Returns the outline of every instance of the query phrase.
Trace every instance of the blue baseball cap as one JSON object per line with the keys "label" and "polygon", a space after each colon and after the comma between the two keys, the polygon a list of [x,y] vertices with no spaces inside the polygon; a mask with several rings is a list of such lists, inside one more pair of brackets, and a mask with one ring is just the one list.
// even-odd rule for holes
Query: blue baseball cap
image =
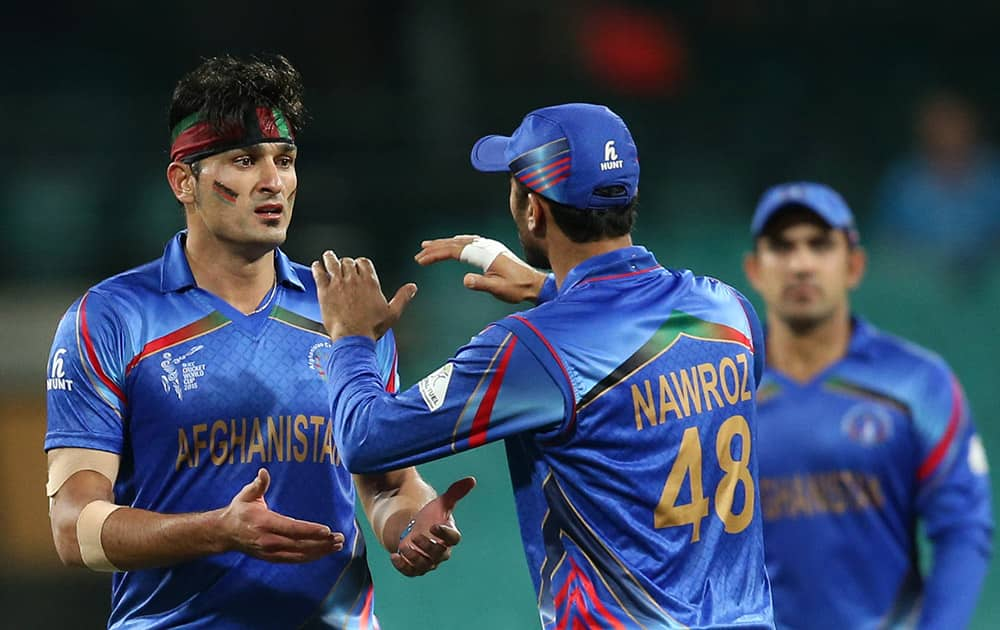
{"label": "blue baseball cap", "polygon": [[760,235],[769,221],[777,212],[790,205],[799,205],[811,210],[832,228],[845,230],[852,245],[856,244],[859,239],[854,217],[848,205],[839,193],[824,184],[803,181],[779,184],[766,190],[760,198],[751,222],[751,234],[756,238]]}
{"label": "blue baseball cap", "polygon": [[477,170],[485,172],[511,172],[515,178],[532,191],[560,204],[578,209],[603,209],[624,206],[632,202],[638,192],[639,170],[637,150],[631,134],[621,118],[605,106],[582,103],[569,103],[535,110],[529,113],[511,136],[489,135],[477,141],[471,150],[471,163]]}

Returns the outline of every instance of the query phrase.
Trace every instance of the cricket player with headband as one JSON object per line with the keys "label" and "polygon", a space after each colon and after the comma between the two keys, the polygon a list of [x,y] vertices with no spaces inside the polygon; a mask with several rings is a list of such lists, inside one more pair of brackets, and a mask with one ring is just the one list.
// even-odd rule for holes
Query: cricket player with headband
{"label": "cricket player with headband", "polygon": [[[991,555],[992,519],[986,457],[961,386],[947,364],[932,352],[881,331],[850,311],[849,292],[861,282],[866,262],[852,212],[841,196],[826,185],[793,181],[765,191],[750,223],[755,249],[745,257],[745,273],[766,304],[768,364],[758,390],[760,481],[767,565],[774,595],[777,628],[823,630],[894,628],[957,629],[968,626]],[[917,547],[918,521],[934,549],[930,571],[921,575]]]}
{"label": "cricket player with headband", "polygon": [[[177,83],[169,111],[173,138],[166,178],[186,217],[187,228],[169,241],[161,258],[98,283],[72,305],[58,326],[48,364],[48,491],[54,542],[64,564],[114,572],[110,628],[378,628],[366,549],[355,515],[355,485],[335,446],[326,390],[331,343],[323,328],[311,272],[278,249],[285,239],[297,193],[296,136],[304,121],[301,76],[284,57],[241,59],[226,56],[208,59]],[[463,479],[439,499],[412,467],[356,477],[358,492],[374,531],[401,573],[418,576],[445,560],[460,537],[450,516],[451,507],[475,482]],[[395,343],[390,332],[372,347],[372,364],[380,389],[393,393],[398,388]],[[411,547],[398,550],[400,535],[419,512],[421,525],[410,534]]]}
{"label": "cricket player with headband", "polygon": [[356,472],[378,472],[451,455],[504,439],[523,541],[543,628],[772,628],[771,596],[765,570],[757,475],[755,392],[763,361],[759,322],[750,304],[732,288],[716,280],[662,267],[650,251],[631,242],[639,184],[637,147],[623,120],[605,106],[571,103],[530,112],[511,136],[486,136],[472,147],[472,165],[480,171],[510,172],[509,203],[529,264],[554,270],[551,278],[517,261],[499,244],[468,236],[450,240],[450,255],[490,267],[499,259],[519,271],[495,293],[536,299],[540,305],[490,324],[442,366],[413,387],[394,396],[379,385],[376,338],[395,321],[415,292],[415,285],[407,284],[387,303],[369,260],[340,259],[331,251],[313,265],[324,322],[334,342],[327,365],[336,442],[347,467]]}

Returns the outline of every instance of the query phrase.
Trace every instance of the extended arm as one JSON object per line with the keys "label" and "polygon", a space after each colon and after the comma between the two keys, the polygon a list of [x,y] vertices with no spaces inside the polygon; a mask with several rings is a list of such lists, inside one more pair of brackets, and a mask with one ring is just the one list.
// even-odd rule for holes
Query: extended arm
{"label": "extended arm", "polygon": [[451,548],[460,542],[461,535],[452,518],[452,511],[456,502],[475,486],[475,480],[471,476],[458,481],[441,497],[437,497],[432,487],[426,484],[413,466],[381,474],[355,475],[355,481],[364,510],[375,534],[384,548],[391,553],[391,561],[400,572],[410,577],[424,574],[450,558]]}
{"label": "extended arm", "polygon": [[473,235],[457,235],[453,237],[422,241],[422,250],[415,255],[415,261],[424,266],[446,260],[457,260],[483,269],[483,274],[467,273],[463,280],[464,286],[473,290],[486,292],[503,301],[511,303],[529,302],[541,303],[552,298],[555,293],[554,277],[539,271],[524,263],[505,246],[497,241]]}
{"label": "extended arm", "polygon": [[[51,496],[50,517],[54,542],[60,558],[67,566],[88,566],[96,570],[130,570],[171,565],[207,555],[231,551],[237,551],[271,562],[307,562],[342,548],[344,539],[341,533],[331,532],[328,526],[285,517],[270,510],[264,499],[270,480],[267,470],[261,469],[253,480],[240,490],[229,505],[208,512],[181,514],[165,514],[114,505],[113,480],[91,467],[76,471],[50,488]],[[60,468],[59,460],[72,450],[85,457],[88,449],[53,449],[48,454],[50,471]],[[107,459],[108,453],[93,451],[98,459]]]}

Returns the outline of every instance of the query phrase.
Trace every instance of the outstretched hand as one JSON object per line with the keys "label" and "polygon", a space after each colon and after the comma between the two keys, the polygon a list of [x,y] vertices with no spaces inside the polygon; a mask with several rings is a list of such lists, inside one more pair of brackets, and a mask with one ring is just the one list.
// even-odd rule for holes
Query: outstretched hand
{"label": "outstretched hand", "polygon": [[417,291],[417,286],[411,282],[398,289],[392,300],[386,301],[374,266],[368,258],[339,258],[331,251],[325,251],[321,261],[314,261],[311,268],[317,287],[318,298],[325,328],[332,339],[355,335],[366,336],[377,340],[398,321],[402,313]]}
{"label": "outstretched hand", "polygon": [[476,480],[472,477],[466,477],[453,483],[446,492],[428,503],[415,516],[412,526],[409,531],[400,541],[397,552],[390,555],[391,562],[399,572],[410,577],[422,575],[437,568],[440,563],[448,560],[451,555],[451,548],[460,542],[461,534],[455,525],[452,513],[456,504],[476,486]]}
{"label": "outstretched hand", "polygon": [[223,509],[220,516],[221,526],[228,541],[227,551],[239,551],[256,558],[272,562],[297,563],[312,561],[343,548],[344,536],[339,532],[332,532],[327,525],[287,517],[270,510],[264,498],[270,483],[270,477],[266,469],[261,468],[254,480],[243,487],[232,500],[228,507]]}
{"label": "outstretched hand", "polygon": [[503,301],[513,303],[536,300],[547,276],[525,263],[500,242],[475,235],[457,235],[452,237],[422,241],[422,250],[415,255],[416,262],[424,266],[445,260],[457,260],[478,266],[483,270],[484,274],[468,273],[463,278],[464,286],[473,290],[486,292]]}

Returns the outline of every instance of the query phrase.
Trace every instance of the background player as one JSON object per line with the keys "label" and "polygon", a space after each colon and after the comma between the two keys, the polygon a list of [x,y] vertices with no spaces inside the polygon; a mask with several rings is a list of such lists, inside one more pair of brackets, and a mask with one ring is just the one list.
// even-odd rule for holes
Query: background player
{"label": "background player", "polygon": [[[543,294],[543,305],[496,322],[477,335],[441,368],[396,397],[380,387],[375,339],[395,320],[416,289],[408,284],[387,304],[369,260],[338,259],[331,251],[313,265],[325,324],[335,344],[330,359],[330,386],[338,447],[349,469],[370,472],[431,460],[505,438],[525,550],[544,628],[721,627],[772,628],[769,588],[765,572],[756,484],[754,392],[762,361],[756,315],[743,298],[722,282],[662,268],[650,252],[631,243],[639,176],[637,149],[623,121],[603,105],[568,104],[531,111],[511,137],[486,136],[473,147],[472,161],[477,170],[511,172],[509,204],[529,263],[552,268],[555,276],[542,290],[542,275],[524,266],[528,285]],[[496,244],[475,242],[469,254],[481,263],[497,253]]]}
{"label": "background player", "polygon": [[[775,617],[778,628],[881,628],[902,626],[932,629],[965,627],[971,618],[991,553],[992,522],[986,458],[959,382],[942,359],[921,348],[882,332],[850,312],[849,292],[860,283],[866,264],[851,211],[838,193],[821,184],[803,182],[778,185],[764,192],[751,222],[755,249],[745,257],[745,272],[767,307],[767,367],[759,389],[761,500],[764,517],[767,566],[774,594]],[[916,538],[918,519],[933,545],[933,565],[924,578],[919,571]]]}
{"label": "background player", "polygon": [[[355,490],[333,442],[323,367],[331,345],[322,327],[311,273],[281,253],[297,193],[295,136],[304,120],[300,74],[282,57],[264,60],[223,57],[207,60],[177,84],[169,111],[173,139],[166,179],[185,212],[187,228],[168,243],[163,258],[99,283],[71,306],[58,328],[50,357],[49,420],[47,439],[53,537],[64,563],[115,571],[110,626],[175,627],[376,627],[364,541],[354,516]],[[445,559],[460,537],[450,518],[451,507],[475,482],[463,479],[439,500],[412,468],[357,477],[361,499],[382,545],[394,553],[406,524],[427,503],[406,548],[392,562],[406,575],[422,574]],[[393,392],[397,386],[395,346],[390,332],[375,349],[379,386]]]}

